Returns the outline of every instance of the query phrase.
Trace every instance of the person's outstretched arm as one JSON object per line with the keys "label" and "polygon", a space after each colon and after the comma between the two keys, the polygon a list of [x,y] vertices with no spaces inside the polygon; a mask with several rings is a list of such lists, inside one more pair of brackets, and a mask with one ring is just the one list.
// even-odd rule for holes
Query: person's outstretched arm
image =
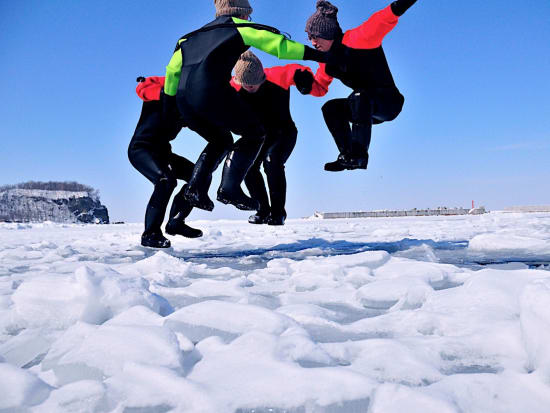
{"label": "person's outstretched arm", "polygon": [[360,26],[345,33],[343,41],[345,45],[356,48],[370,49],[380,47],[384,38],[397,24],[399,19],[417,0],[396,0],[387,7],[375,13],[364,23]]}
{"label": "person's outstretched arm", "polygon": [[343,39],[343,44],[350,47],[362,49],[373,49],[381,46],[383,39],[397,24],[399,19],[397,15],[395,15],[390,5],[370,16],[370,18],[358,27],[346,32]]}
{"label": "person's outstretched arm", "polygon": [[[237,27],[245,45],[257,48],[280,59],[295,60],[311,60],[319,62],[326,62],[326,53],[317,50],[286,38],[283,34],[277,34],[267,30],[264,30],[253,27]],[[233,22],[238,23],[251,23],[247,21],[233,17]]]}
{"label": "person's outstretched arm", "polygon": [[287,90],[294,85],[302,95],[310,95],[318,97],[323,96],[328,92],[328,86],[332,80],[323,70],[319,70],[315,76],[309,67],[297,64],[291,64],[283,66],[277,66],[264,69],[267,80]]}

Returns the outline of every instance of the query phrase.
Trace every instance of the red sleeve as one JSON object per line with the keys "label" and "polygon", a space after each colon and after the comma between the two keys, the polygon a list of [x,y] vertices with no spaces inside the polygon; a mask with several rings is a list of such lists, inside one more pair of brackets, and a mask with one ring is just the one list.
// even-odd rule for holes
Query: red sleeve
{"label": "red sleeve", "polygon": [[[283,66],[278,66],[264,69],[267,80],[283,88],[288,90],[291,86],[295,85],[294,76],[296,70],[306,70],[313,74],[312,70],[309,67],[298,64],[290,64]],[[315,78],[312,87],[311,95],[318,97],[324,96],[328,91],[328,87],[333,79],[333,78],[326,74],[324,68],[325,64],[321,64],[314,77]]]}
{"label": "red sleeve", "polygon": [[284,66],[278,66],[264,69],[267,80],[287,90],[293,85],[295,85],[294,80],[294,75],[297,70],[309,70],[311,73],[311,69],[305,66],[297,64],[289,64]]}
{"label": "red sleeve", "polygon": [[160,100],[161,91],[164,86],[165,81],[165,77],[154,77],[147,77],[145,81],[138,84],[136,88],[136,92],[140,98],[144,101],[149,101]]}
{"label": "red sleeve", "polygon": [[233,77],[232,76],[230,83],[233,88],[238,92],[242,87],[241,85],[235,82],[235,78]]}
{"label": "red sleeve", "polygon": [[360,26],[345,33],[342,43],[347,46],[358,49],[372,49],[381,46],[384,37],[395,27],[398,22],[398,17],[394,15],[391,9],[391,5],[375,13],[365,22]]}
{"label": "red sleeve", "polygon": [[315,79],[312,87],[311,96],[321,97],[327,94],[329,86],[333,82],[333,77],[327,74],[325,68],[326,64],[320,63],[318,69],[315,74]]}

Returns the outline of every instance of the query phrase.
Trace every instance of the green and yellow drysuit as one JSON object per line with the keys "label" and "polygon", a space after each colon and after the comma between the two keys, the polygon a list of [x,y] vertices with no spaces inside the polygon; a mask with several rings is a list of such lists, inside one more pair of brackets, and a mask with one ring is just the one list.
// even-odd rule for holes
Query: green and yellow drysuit
{"label": "green and yellow drysuit", "polygon": [[[230,16],[220,16],[200,29],[181,38],[167,68],[164,92],[169,96],[175,96],[178,108],[187,126],[198,133],[210,142],[216,140],[215,136],[231,132],[242,137],[233,146],[224,170],[218,198],[221,202],[237,204],[229,197],[225,198],[219,194],[241,193],[240,184],[257,155],[263,143],[265,132],[261,122],[250,108],[230,85],[232,70],[242,53],[252,46],[282,59],[323,61],[326,55],[300,43],[290,40],[275,29]],[[218,166],[220,159],[213,159],[197,162],[194,175],[198,178],[189,183],[190,200],[204,198],[199,194],[213,171]],[[218,129],[217,133],[201,133],[201,131],[214,129]],[[201,209],[206,204],[198,201],[193,204]]]}

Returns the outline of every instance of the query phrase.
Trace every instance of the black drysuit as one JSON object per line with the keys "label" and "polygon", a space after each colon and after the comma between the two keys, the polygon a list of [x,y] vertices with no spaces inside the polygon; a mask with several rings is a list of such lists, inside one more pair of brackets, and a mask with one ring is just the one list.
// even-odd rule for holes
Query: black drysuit
{"label": "black drysuit", "polygon": [[[244,88],[239,91],[239,95],[252,108],[266,130],[266,137],[265,142],[255,162],[249,171],[245,179],[245,183],[252,197],[258,201],[260,205],[257,215],[264,216],[269,215],[286,218],[287,214],[285,209],[286,197],[286,186],[285,164],[295,147],[298,133],[291,116],[289,107],[290,101],[290,91],[270,81],[266,80],[255,93],[249,93]],[[269,188],[269,200],[260,169],[262,163],[266,175]]]}
{"label": "black drysuit", "polygon": [[[140,118],[128,149],[128,156],[132,165],[154,185],[154,190],[146,209],[145,224],[145,235],[162,232],[161,227],[170,198],[177,185],[177,179],[189,181],[194,168],[194,163],[187,159],[173,153],[171,149],[170,141],[176,138],[183,126],[181,121],[166,121],[163,117],[163,100],[144,101]],[[170,213],[171,218],[178,214],[183,219],[190,214],[192,207],[184,198],[180,192],[174,199]]]}
{"label": "black drysuit", "polygon": [[368,158],[368,149],[370,144],[372,125],[395,119],[401,112],[404,102],[404,98],[397,88],[388,65],[382,46],[382,41],[385,35],[394,28],[398,21],[398,17],[415,2],[412,0],[397,2],[374,14],[362,25],[337,37],[330,50],[328,64],[320,66],[315,79],[326,90],[334,77],[354,90],[347,99],[336,99],[328,101],[323,107],[324,118],[341,154],[353,158]]}

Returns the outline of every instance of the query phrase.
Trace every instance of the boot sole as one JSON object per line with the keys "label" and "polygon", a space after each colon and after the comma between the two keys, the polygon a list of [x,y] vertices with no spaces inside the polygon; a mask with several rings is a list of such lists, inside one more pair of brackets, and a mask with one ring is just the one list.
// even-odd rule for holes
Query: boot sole
{"label": "boot sole", "polygon": [[185,237],[190,239],[199,238],[203,236],[203,234],[201,230],[199,235],[189,235],[167,231],[165,231],[168,235],[175,236],[179,235]]}
{"label": "boot sole", "polygon": [[184,195],[185,200],[192,206],[199,209],[204,210],[211,212],[214,208],[214,204],[210,200],[210,204],[203,204],[198,201],[194,196],[191,195],[190,196],[186,190],[183,195]]}
{"label": "boot sole", "polygon": [[224,204],[229,205],[229,204],[235,206],[237,209],[245,211],[254,211],[258,209],[257,206],[251,207],[238,203],[239,202],[236,203],[228,199],[218,196],[217,199],[220,202]]}
{"label": "boot sole", "polygon": [[170,244],[166,246],[149,245],[142,243],[141,242],[141,246],[148,248],[161,249],[166,249],[171,248],[171,246]]}
{"label": "boot sole", "polygon": [[344,169],[327,169],[326,166],[324,170],[330,172],[340,172],[348,170],[355,170],[359,169],[366,170],[367,168],[367,166],[360,166],[354,165],[351,165],[347,166],[342,168]]}
{"label": "boot sole", "polygon": [[186,198],[186,199],[189,203],[189,204],[195,208],[196,208],[210,212],[213,211],[214,207],[213,205],[204,205],[193,201]]}

